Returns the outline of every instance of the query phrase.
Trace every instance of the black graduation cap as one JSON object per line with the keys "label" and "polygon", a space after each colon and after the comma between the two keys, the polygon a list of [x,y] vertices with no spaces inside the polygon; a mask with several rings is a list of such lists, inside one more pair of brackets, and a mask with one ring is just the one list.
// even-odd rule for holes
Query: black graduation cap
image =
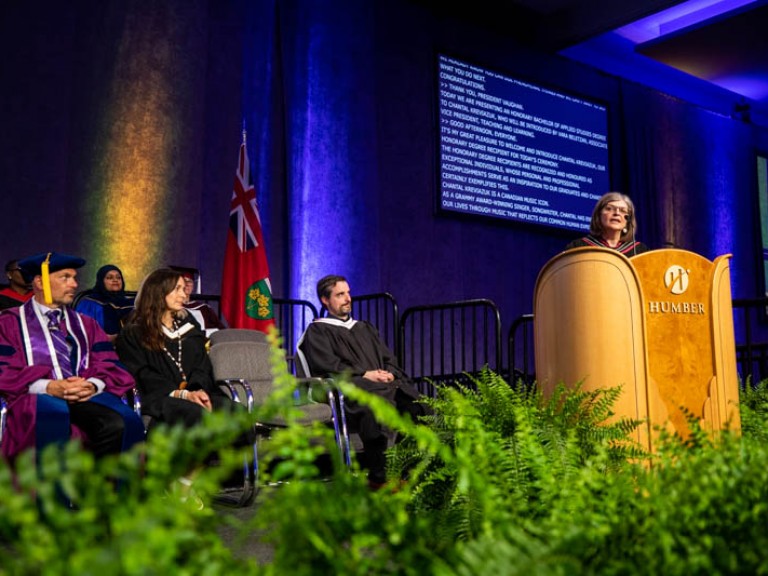
{"label": "black graduation cap", "polygon": [[65,269],[78,269],[85,265],[86,261],[81,258],[69,255],[51,252],[34,255],[19,261],[18,265],[26,282],[30,282],[38,275],[42,275],[44,296],[46,303],[51,304],[49,273]]}

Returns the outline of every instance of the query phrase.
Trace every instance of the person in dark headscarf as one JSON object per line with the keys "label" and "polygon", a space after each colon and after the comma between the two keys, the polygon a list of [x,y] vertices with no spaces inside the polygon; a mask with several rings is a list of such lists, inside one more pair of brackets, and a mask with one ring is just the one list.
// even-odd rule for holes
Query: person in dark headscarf
{"label": "person in dark headscarf", "polygon": [[95,285],[80,298],[76,306],[76,310],[81,313],[93,317],[98,322],[113,342],[120,330],[121,330],[124,320],[134,307],[134,296],[126,294],[122,272],[116,265],[108,264],[98,270]]}

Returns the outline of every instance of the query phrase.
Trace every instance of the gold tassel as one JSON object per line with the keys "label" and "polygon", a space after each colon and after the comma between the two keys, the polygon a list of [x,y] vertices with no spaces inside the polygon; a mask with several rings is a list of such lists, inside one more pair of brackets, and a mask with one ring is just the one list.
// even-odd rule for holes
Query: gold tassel
{"label": "gold tassel", "polygon": [[51,257],[51,253],[48,253],[45,260],[41,265],[41,269],[43,292],[45,304],[49,306],[53,303],[51,291],[49,269],[49,262]]}

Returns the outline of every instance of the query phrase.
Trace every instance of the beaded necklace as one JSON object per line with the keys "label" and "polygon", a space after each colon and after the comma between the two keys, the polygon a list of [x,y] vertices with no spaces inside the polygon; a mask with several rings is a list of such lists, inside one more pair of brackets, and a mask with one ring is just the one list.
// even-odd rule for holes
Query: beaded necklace
{"label": "beaded necklace", "polygon": [[[176,338],[178,342],[177,355],[173,355],[164,344],[163,349],[168,357],[170,358],[177,367],[180,373],[182,380],[179,385],[179,390],[184,390],[187,385],[187,379],[182,364],[183,347],[182,346],[182,334],[178,334]],[[173,325],[174,330],[173,334],[176,335],[178,330],[178,323],[174,318]]]}

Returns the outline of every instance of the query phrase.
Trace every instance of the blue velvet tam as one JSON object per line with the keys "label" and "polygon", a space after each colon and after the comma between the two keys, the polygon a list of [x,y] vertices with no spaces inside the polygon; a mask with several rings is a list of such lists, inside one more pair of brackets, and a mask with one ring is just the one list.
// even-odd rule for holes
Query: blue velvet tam
{"label": "blue velvet tam", "polygon": [[66,269],[78,269],[85,265],[86,261],[81,258],[69,255],[52,252],[38,254],[19,261],[18,265],[26,282],[31,282],[35,276],[42,274],[41,267],[48,257],[49,268],[49,272],[54,272]]}

